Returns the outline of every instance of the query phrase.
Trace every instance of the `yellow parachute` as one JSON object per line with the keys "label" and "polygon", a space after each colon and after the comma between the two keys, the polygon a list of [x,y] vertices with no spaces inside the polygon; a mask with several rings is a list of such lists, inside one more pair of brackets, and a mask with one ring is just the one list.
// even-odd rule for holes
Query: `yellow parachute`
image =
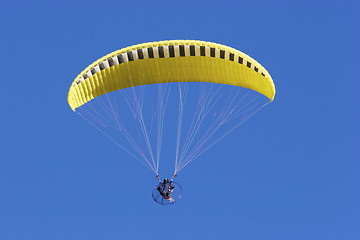
{"label": "yellow parachute", "polygon": [[274,84],[270,75],[258,62],[245,54],[235,49],[222,45],[210,42],[191,40],[172,40],[147,43],[136,45],[119,50],[107,55],[90,65],[80,74],[76,78],[70,88],[68,96],[68,102],[73,111],[93,99],[104,94],[114,91],[126,88],[143,85],[162,83],[181,82],[206,82],[223,84],[237,86],[254,90],[266,96],[272,101],[275,94],[275,89]]}
{"label": "yellow parachute", "polygon": [[[119,50],[107,55],[93,63],[77,76],[70,88],[68,95],[68,102],[72,110],[78,113],[134,157],[158,175],[161,150],[165,149],[166,155],[173,148],[175,163],[174,176],[190,162],[199,156],[264,106],[273,100],[275,95],[275,88],[272,78],[265,68],[252,58],[237,50],[226,46],[210,42],[191,40],[171,40],[136,45]],[[171,88],[176,90],[170,94]],[[136,126],[128,126],[134,122]],[[168,101],[174,105],[168,106]],[[164,131],[166,135],[163,142]],[[130,110],[128,115],[125,110]]]}

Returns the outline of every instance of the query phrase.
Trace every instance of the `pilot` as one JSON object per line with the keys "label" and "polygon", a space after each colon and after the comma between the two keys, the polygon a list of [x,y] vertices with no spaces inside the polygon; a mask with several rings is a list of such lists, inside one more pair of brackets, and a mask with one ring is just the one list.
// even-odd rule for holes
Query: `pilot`
{"label": "pilot", "polygon": [[164,182],[160,182],[158,187],[157,189],[163,198],[169,200],[170,202],[174,202],[174,200],[171,196],[171,194],[174,188],[173,184],[172,186],[172,181],[168,182],[170,181],[166,178],[162,181]]}

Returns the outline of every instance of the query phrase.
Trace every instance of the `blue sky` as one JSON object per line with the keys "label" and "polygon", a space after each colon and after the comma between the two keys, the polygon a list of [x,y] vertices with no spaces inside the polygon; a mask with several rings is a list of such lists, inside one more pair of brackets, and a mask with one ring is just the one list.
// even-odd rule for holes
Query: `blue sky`
{"label": "blue sky", "polygon": [[[355,1],[315,1],[309,2],[291,1],[185,1],[172,3],[168,1],[126,1],[43,1],[0,1],[0,109],[0,239],[12,240],[33,239],[157,239],[164,237],[175,239],[348,239],[360,239],[359,146],[359,101],[357,94],[360,87],[358,70],[359,60],[359,3]],[[151,192],[156,182],[152,173],[134,160],[71,110],[67,103],[67,93],[73,79],[90,63],[110,52],[133,44],[167,39],[196,39],[216,42],[231,46],[248,54],[264,65],[273,77],[277,91],[274,102],[263,109],[185,169],[177,179],[184,189],[184,198],[172,207],[161,207],[151,200]]]}

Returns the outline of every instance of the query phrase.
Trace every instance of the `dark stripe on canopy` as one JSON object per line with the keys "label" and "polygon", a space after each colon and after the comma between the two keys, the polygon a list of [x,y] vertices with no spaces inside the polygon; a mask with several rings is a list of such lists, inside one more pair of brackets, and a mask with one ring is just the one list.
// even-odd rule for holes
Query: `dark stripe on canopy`
{"label": "dark stripe on canopy", "polygon": [[190,45],[190,56],[195,56],[195,46],[194,45]]}
{"label": "dark stripe on canopy", "polygon": [[175,46],[171,45],[169,47],[169,53],[170,57],[175,57],[175,54],[174,47]]}
{"label": "dark stripe on canopy", "polygon": [[179,45],[180,55],[182,57],[186,56],[185,55],[185,49],[184,45]]}
{"label": "dark stripe on canopy", "polygon": [[159,46],[158,48],[159,58],[164,58],[164,50],[163,46]]}
{"label": "dark stripe on canopy", "polygon": [[142,49],[138,49],[137,52],[138,55],[138,59],[143,59],[144,58],[143,54]]}
{"label": "dark stripe on canopy", "polygon": [[153,48],[151,47],[152,48],[148,48],[148,54],[149,58],[154,58]]}
{"label": "dark stripe on canopy", "polygon": [[128,59],[129,61],[133,61],[134,60],[132,51],[128,51],[130,52],[127,52]]}
{"label": "dark stripe on canopy", "polygon": [[210,55],[211,57],[215,57],[215,48],[211,48],[210,51]]}

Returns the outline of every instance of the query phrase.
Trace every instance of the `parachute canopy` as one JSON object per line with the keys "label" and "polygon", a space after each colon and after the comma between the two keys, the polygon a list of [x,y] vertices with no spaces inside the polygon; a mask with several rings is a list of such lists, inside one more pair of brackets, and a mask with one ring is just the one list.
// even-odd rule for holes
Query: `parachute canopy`
{"label": "parachute canopy", "polygon": [[272,101],[275,94],[275,89],[274,84],[270,75],[265,68],[252,58],[237,50],[226,46],[210,42],[191,40],[170,40],[140,44],[118,50],[98,60],[89,66],[80,74],[75,79],[70,88],[68,95],[68,102],[73,111],[93,99],[107,93],[122,89],[136,86],[161,83],[182,82],[203,82],[216,83],[237,86],[254,90],[264,95]]}

